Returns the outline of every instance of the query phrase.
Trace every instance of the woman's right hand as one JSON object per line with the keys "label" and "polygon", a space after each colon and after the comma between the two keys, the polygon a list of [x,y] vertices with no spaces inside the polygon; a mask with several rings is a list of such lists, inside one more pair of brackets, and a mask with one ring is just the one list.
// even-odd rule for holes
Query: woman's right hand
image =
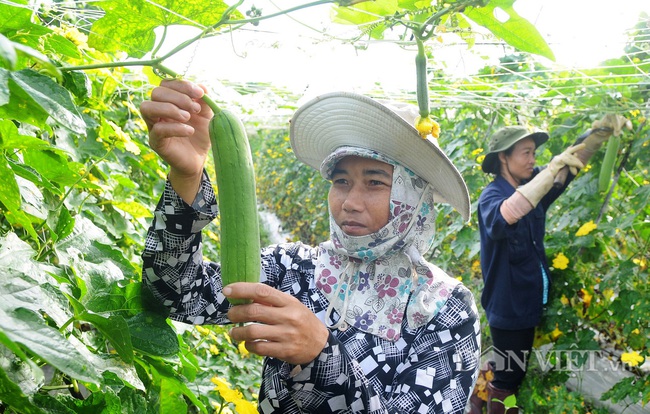
{"label": "woman's right hand", "polygon": [[151,96],[151,100],[142,102],[140,109],[143,118],[149,130],[149,145],[166,162],[170,165],[169,180],[176,191],[186,202],[191,203],[196,195],[201,181],[204,164],[210,150],[210,142],[208,128],[213,112],[202,99],[206,88],[184,80],[163,80],[159,86],[153,89]]}

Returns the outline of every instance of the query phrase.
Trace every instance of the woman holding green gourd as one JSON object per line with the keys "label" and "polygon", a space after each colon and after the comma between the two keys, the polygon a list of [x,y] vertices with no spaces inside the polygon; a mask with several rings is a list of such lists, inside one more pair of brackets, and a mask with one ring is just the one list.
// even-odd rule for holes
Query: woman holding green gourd
{"label": "woman holding green gourd", "polygon": [[463,413],[476,378],[479,360],[480,326],[472,293],[459,281],[424,259],[435,234],[435,202],[449,203],[467,220],[471,212],[468,191],[460,174],[431,137],[422,138],[414,125],[419,110],[411,105],[383,102],[353,93],[337,92],[318,96],[301,106],[290,121],[291,146],[297,158],[329,180],[330,239],[314,247],[291,241],[261,248],[261,276],[256,283],[239,282],[223,285],[221,265],[203,259],[201,247],[201,229],[220,214],[212,185],[203,168],[211,147],[208,129],[213,113],[201,99],[205,91],[191,82],[165,80],[140,107],[149,129],[151,147],[171,166],[166,186],[147,237],[143,260],[143,280],[160,302],[169,308],[171,319],[192,324],[235,324],[229,333],[235,341],[243,341],[249,351],[266,357],[257,410],[262,413]]}

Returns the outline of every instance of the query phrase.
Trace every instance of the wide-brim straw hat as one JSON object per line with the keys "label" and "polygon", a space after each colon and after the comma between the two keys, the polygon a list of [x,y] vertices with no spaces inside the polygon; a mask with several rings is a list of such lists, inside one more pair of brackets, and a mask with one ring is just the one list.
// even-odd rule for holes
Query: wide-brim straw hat
{"label": "wide-brim straw hat", "polygon": [[540,131],[536,131],[532,132],[527,128],[523,126],[507,126],[498,130],[492,135],[490,139],[488,151],[482,163],[482,170],[487,173],[498,174],[500,170],[500,165],[498,157],[498,153],[505,151],[520,141],[529,137],[533,139],[537,148],[548,140],[549,136],[546,132]]}
{"label": "wide-brim straw hat", "polygon": [[290,121],[290,137],[292,149],[299,160],[315,169],[320,170],[321,163],[336,149],[343,146],[353,146],[377,151],[412,171],[430,184],[434,190],[434,201],[449,204],[457,210],[466,221],[470,218],[470,199],[466,185],[461,175],[451,161],[438,146],[433,136],[423,139],[414,126],[417,109],[414,105],[389,105],[359,94],[348,92],[333,92],[316,97],[299,108]]}

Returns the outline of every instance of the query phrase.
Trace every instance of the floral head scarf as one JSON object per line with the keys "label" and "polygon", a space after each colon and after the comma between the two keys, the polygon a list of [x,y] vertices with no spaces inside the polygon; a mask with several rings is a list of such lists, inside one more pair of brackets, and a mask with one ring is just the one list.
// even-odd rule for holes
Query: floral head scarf
{"label": "floral head scarf", "polygon": [[437,267],[427,262],[422,256],[431,246],[435,232],[434,190],[430,185],[407,168],[372,150],[354,147],[340,147],[324,160],[321,166],[321,175],[330,180],[334,167],[344,156],[358,156],[377,160],[393,165],[393,175],[390,199],[390,212],[388,224],[375,233],[364,236],[347,236],[330,216],[331,240],[320,244],[316,271],[317,287],[328,299],[330,303],[325,319],[331,328],[345,329],[350,326],[391,341],[397,341],[400,337],[402,321],[406,315],[409,328],[417,328],[429,322],[442,307],[458,282],[454,279],[442,277],[445,273]]}

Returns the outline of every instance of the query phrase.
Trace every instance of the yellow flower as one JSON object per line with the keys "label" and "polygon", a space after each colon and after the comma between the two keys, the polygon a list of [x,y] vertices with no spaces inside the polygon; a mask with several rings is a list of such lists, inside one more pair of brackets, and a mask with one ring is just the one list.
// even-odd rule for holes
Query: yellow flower
{"label": "yellow flower", "polygon": [[578,291],[578,295],[582,300],[587,307],[589,306],[592,300],[593,296],[588,291],[583,288]]}
{"label": "yellow flower", "polygon": [[148,153],[143,154],[141,158],[145,161],[151,161],[157,158],[154,152],[150,152]]}
{"label": "yellow flower", "polygon": [[471,267],[471,271],[477,273],[478,273],[481,271],[480,262],[479,260],[474,260],[472,263]]}
{"label": "yellow flower", "polygon": [[478,164],[482,164],[483,160],[484,162],[485,156],[486,155],[481,155],[479,156],[478,156],[476,160]]}
{"label": "yellow flower", "polygon": [[554,268],[561,270],[562,270],[566,269],[568,264],[569,264],[569,259],[561,252],[559,253],[558,253],[554,259],[552,264]]}
{"label": "yellow flower", "polygon": [[646,270],[647,268],[647,262],[645,258],[643,257],[639,258],[641,259],[637,258],[632,259],[633,262],[641,268],[641,270]]}
{"label": "yellow flower", "polygon": [[475,156],[483,152],[483,149],[482,148],[478,148],[474,150],[473,150],[471,154],[473,156]]}
{"label": "yellow flower", "polygon": [[202,326],[195,326],[196,330],[201,334],[205,336],[209,334],[210,332],[210,330]]}
{"label": "yellow flower", "polygon": [[560,298],[561,303],[565,306],[569,305],[569,303],[570,303],[568,298],[564,295],[562,295],[561,300]]}
{"label": "yellow flower", "polygon": [[249,355],[249,351],[246,349],[245,345],[245,341],[243,341],[239,343],[237,347],[239,352],[242,356],[247,356]]}
{"label": "yellow flower", "polygon": [[235,409],[238,414],[257,414],[258,412],[256,405],[250,402],[243,399],[240,399],[234,402],[235,406]]}
{"label": "yellow flower", "polygon": [[211,344],[209,349],[210,353],[214,355],[218,355],[220,351],[219,352],[219,348],[216,345],[212,344]]}
{"label": "yellow flower", "polygon": [[239,400],[243,397],[240,391],[230,388],[230,384],[222,378],[214,377],[210,379],[215,385],[215,389],[224,400],[224,401],[233,403]]}
{"label": "yellow flower", "polygon": [[627,364],[632,367],[637,366],[644,361],[644,357],[640,356],[638,352],[634,351],[635,352],[627,352],[622,354],[621,357],[621,361]]}
{"label": "yellow flower", "polygon": [[563,332],[559,330],[557,323],[555,329],[550,333],[551,337],[554,341],[558,339],[563,333]]}
{"label": "yellow flower", "polygon": [[576,237],[577,235],[578,237],[587,235],[592,231],[597,228],[597,225],[592,220],[582,225],[576,233]]}

